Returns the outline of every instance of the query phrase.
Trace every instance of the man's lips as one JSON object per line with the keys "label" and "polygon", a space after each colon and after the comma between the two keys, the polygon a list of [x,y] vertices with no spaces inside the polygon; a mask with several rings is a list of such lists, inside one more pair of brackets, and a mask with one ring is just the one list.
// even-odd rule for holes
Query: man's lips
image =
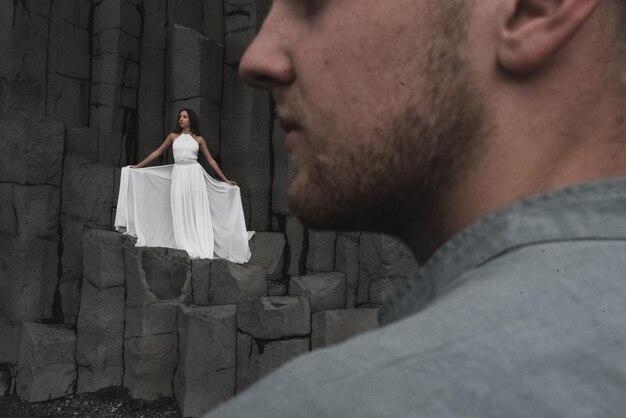
{"label": "man's lips", "polygon": [[286,134],[284,142],[286,150],[290,153],[294,151],[300,139],[302,133],[302,129],[296,122],[291,119],[285,118],[279,118],[278,120],[279,124]]}
{"label": "man's lips", "polygon": [[299,128],[298,124],[293,120],[288,118],[279,117],[278,122],[282,129],[287,133],[291,131]]}

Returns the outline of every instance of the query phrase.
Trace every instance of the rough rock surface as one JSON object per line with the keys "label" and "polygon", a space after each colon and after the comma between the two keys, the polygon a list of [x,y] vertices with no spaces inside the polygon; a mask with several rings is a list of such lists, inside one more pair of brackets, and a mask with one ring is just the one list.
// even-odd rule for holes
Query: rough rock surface
{"label": "rough rock surface", "polygon": [[334,271],[335,257],[336,233],[328,231],[319,231],[309,230],[309,237],[307,261],[307,270],[313,272],[330,272]]}
{"label": "rough rock surface", "polygon": [[192,271],[193,303],[199,305],[217,305],[238,304],[241,300],[259,297],[267,295],[267,284],[266,275],[263,269],[257,266],[245,266],[218,259],[213,260],[192,260]]}
{"label": "rough rock surface", "polygon": [[279,281],[282,276],[282,272],[284,264],[284,258],[285,238],[283,233],[255,233],[249,243],[252,254],[248,264],[262,267],[266,271],[269,281]]}
{"label": "rough rock surface", "polygon": [[10,387],[11,376],[9,370],[0,370],[0,397],[7,395],[9,391]]}
{"label": "rough rock surface", "polygon": [[313,313],[325,310],[340,309],[345,309],[346,303],[346,279],[344,273],[322,273],[297,277],[292,277],[289,286],[290,295],[306,297],[310,304],[312,314]]}
{"label": "rough rock surface", "polygon": [[305,243],[308,247],[308,237],[305,233],[305,229],[298,219],[292,216],[287,216],[285,223],[285,231],[289,256],[288,275],[297,276],[306,273],[306,258]]}
{"label": "rough rock surface", "polygon": [[359,236],[354,236],[341,233],[337,235],[335,270],[344,273],[346,277],[346,308],[350,309],[356,307],[357,303],[357,291],[359,283]]}
{"label": "rough rock surface", "polygon": [[288,296],[274,296],[272,297],[265,297],[244,301],[239,305],[238,318],[238,327],[241,331],[259,339],[273,340],[304,336],[310,334],[310,309],[308,299],[304,297]]}
{"label": "rough rock surface", "polygon": [[24,322],[18,363],[17,378],[17,392],[20,396],[29,401],[40,401],[58,398],[72,393],[76,378],[76,363],[74,357],[76,345],[76,337],[73,330],[61,326],[47,325],[30,322]]}
{"label": "rough rock surface", "polygon": [[261,267],[253,266],[246,267],[223,260],[215,260],[211,263],[210,276],[210,282],[208,290],[208,305],[219,305],[238,304],[243,300],[261,297],[267,295],[267,283],[265,271]]}
{"label": "rough rock surface", "polygon": [[123,381],[125,387],[129,389],[132,397],[147,400],[152,400],[164,396],[172,396],[172,380],[178,360],[177,348],[178,344],[177,325],[178,306],[184,302],[191,302],[191,271],[189,259],[183,251],[178,250],[153,248],[149,249],[125,246],[126,299],[125,306],[124,360],[125,370]]}
{"label": "rough rock surface", "polygon": [[378,309],[350,309],[346,310],[334,310],[319,312],[312,315],[311,349],[316,349],[326,347],[341,342],[361,333],[378,327]]}
{"label": "rough rock surface", "polygon": [[375,304],[381,304],[397,287],[401,283],[406,280],[416,271],[418,266],[408,248],[396,239],[384,235],[364,233],[361,237],[359,251],[359,273],[358,302],[363,303],[369,302]]}
{"label": "rough rock surface", "polygon": [[[58,280],[59,215],[61,208],[61,183],[64,146],[64,126],[51,118],[41,117],[31,111],[27,114],[12,111],[0,114],[0,238],[1,244],[0,261],[2,276],[0,283],[0,362],[17,363],[21,322],[52,318],[55,292]],[[33,25],[29,28],[15,28],[12,40],[23,65],[11,80],[7,91],[0,92],[0,97],[8,93],[9,107],[35,106],[44,79],[45,65],[41,66],[40,55],[36,60],[24,58],[29,54],[40,53],[41,42],[34,36],[43,36],[37,32],[48,25],[44,21],[49,11],[49,6],[40,10],[40,4],[32,4],[32,12],[42,12],[41,16],[28,16],[21,10],[15,11],[14,24]],[[20,74],[27,78],[20,80]],[[10,69],[3,67],[0,71]],[[24,48],[21,52],[18,45]]]}
{"label": "rough rock surface", "polygon": [[178,341],[177,334],[170,333],[161,335],[152,335],[127,339],[124,343],[124,362],[126,366],[123,382],[124,386],[129,390],[131,396],[136,399],[153,400],[163,397],[169,397],[173,395],[172,386],[172,380],[178,362],[177,353]]}
{"label": "rough rock surface", "polygon": [[84,232],[82,249],[84,253],[83,280],[81,292],[81,308],[77,326],[77,343],[76,358],[78,365],[78,392],[91,392],[110,386],[118,386],[122,384],[123,370],[123,348],[125,283],[124,258],[121,235],[113,232],[95,229],[88,229]]}
{"label": "rough rock surface", "polygon": [[283,364],[301,354],[308,352],[310,343],[309,338],[294,339],[278,341],[264,341],[255,339],[248,335],[243,333],[238,333],[237,356],[237,394]]}
{"label": "rough rock surface", "polygon": [[217,405],[233,396],[235,392],[236,370],[236,348],[237,340],[236,319],[237,307],[233,305],[200,307],[181,305],[178,319],[179,339],[179,363],[174,379],[174,392],[183,416],[199,417]]}
{"label": "rough rock surface", "polygon": [[247,225],[250,230],[261,231],[269,231],[271,224],[271,216],[270,191],[271,187],[270,160],[270,102],[268,93],[251,88],[239,77],[237,67],[244,50],[253,38],[269,7],[269,3],[244,0],[224,0],[224,46],[225,50],[224,63],[221,126],[222,141],[221,152],[225,172],[237,181],[241,189],[242,199]]}

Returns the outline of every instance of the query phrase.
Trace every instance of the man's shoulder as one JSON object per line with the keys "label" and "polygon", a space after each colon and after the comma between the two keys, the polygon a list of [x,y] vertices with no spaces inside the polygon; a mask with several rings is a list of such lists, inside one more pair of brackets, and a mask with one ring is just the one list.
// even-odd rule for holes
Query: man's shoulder
{"label": "man's shoulder", "polygon": [[[220,411],[221,416],[248,416],[258,412],[271,416],[408,416],[420,411],[423,416],[515,415],[515,411],[526,410],[532,415],[549,415],[559,411],[566,415],[584,409],[592,415],[605,415],[626,407],[626,401],[620,397],[620,379],[626,380],[626,366],[622,367],[620,344],[626,345],[626,326],[621,319],[626,315],[626,309],[621,301],[626,295],[626,286],[621,279],[625,267],[626,242],[579,241],[544,243],[510,251],[460,276],[453,286],[422,311],[379,329],[368,332],[339,345],[305,355],[291,362],[249,389]],[[613,369],[610,376],[588,368],[584,364]],[[599,399],[597,403],[580,404],[583,398]],[[563,400],[555,410],[553,399]]]}

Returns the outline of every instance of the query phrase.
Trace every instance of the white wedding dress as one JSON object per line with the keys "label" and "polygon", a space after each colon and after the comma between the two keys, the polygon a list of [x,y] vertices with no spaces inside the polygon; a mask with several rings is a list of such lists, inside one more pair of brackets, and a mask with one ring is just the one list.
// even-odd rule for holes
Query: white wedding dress
{"label": "white wedding dress", "polygon": [[182,134],[172,142],[175,164],[137,169],[122,167],[115,225],[116,230],[137,237],[136,246],[165,247],[182,249],[188,252],[190,258],[220,258],[239,263],[247,262],[251,255],[248,242],[253,233],[247,233],[239,188],[216,180],[209,176],[197,161],[199,146],[190,134]]}

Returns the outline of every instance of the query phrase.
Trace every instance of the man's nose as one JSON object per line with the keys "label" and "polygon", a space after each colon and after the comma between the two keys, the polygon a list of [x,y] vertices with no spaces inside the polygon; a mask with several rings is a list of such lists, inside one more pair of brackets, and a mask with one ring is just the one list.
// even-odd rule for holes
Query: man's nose
{"label": "man's nose", "polygon": [[295,78],[295,74],[289,50],[289,46],[281,35],[279,27],[266,20],[257,36],[252,42],[245,52],[240,61],[239,68],[239,74],[250,85],[270,91],[278,87],[291,84]]}

